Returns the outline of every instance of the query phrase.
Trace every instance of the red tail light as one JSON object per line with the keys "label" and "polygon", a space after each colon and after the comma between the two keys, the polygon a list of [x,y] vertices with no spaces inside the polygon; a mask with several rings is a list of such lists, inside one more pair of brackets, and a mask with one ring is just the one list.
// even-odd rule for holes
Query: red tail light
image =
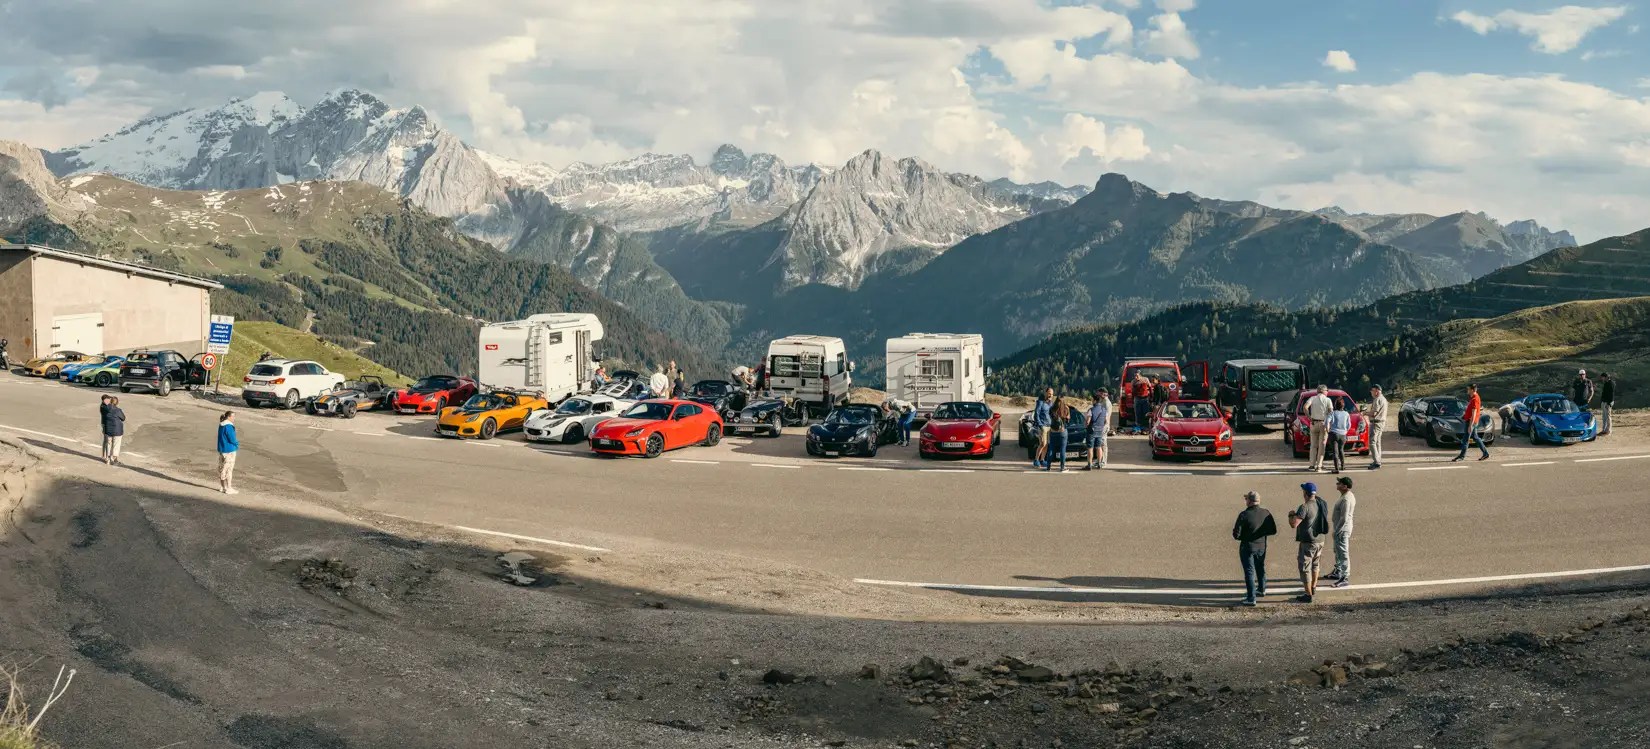
{"label": "red tail light", "polygon": [[285,377],[280,377],[273,380],[271,384],[278,385],[284,384]]}
{"label": "red tail light", "polygon": [[251,383],[252,379],[248,376],[244,376],[243,379],[243,383]]}

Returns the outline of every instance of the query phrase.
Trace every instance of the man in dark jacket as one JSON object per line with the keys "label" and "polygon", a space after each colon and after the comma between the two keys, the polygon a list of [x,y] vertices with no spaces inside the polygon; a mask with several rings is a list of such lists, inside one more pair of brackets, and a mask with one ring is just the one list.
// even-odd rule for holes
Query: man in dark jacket
{"label": "man in dark jacket", "polygon": [[1572,399],[1582,410],[1588,410],[1595,393],[1594,384],[1587,376],[1586,369],[1581,369],[1571,384],[1571,393]]}
{"label": "man in dark jacket", "polygon": [[1247,508],[1238,515],[1232,531],[1233,538],[1239,542],[1239,555],[1244,575],[1246,594],[1240,605],[1247,606],[1256,606],[1257,596],[1264,597],[1266,587],[1265,556],[1268,537],[1278,533],[1271,512],[1258,505],[1258,493],[1251,491],[1243,495]]}
{"label": "man in dark jacket", "polygon": [[1325,536],[1330,532],[1327,503],[1318,496],[1315,482],[1302,483],[1303,503],[1289,514],[1290,525],[1295,529],[1298,548],[1297,558],[1304,592],[1294,600],[1303,603],[1313,603],[1320,569],[1321,557]]}
{"label": "man in dark jacket", "polygon": [[1615,381],[1610,373],[1600,373],[1601,384],[1599,390],[1599,397],[1601,413],[1599,435],[1610,435],[1613,406],[1615,398]]}
{"label": "man in dark jacket", "polygon": [[103,458],[106,464],[113,465],[119,464],[120,449],[123,436],[125,415],[118,405],[118,400],[115,396],[105,395],[101,398],[100,413],[103,452]]}

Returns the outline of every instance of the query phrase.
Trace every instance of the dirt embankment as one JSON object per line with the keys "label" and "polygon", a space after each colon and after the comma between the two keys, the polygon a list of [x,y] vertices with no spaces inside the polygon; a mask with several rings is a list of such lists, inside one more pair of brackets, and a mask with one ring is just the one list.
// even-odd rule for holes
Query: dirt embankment
{"label": "dirt embankment", "polygon": [[76,749],[137,746],[322,747],[333,749],[476,746],[579,747],[1017,746],[1244,747],[1650,746],[1650,706],[1637,696],[1650,681],[1650,593],[1640,589],[1339,608],[1275,620],[1172,622],[1172,613],[1147,621],[1078,626],[897,621],[771,614],[598,584],[579,573],[602,560],[478,543],[421,527],[359,521],[298,500],[250,496],[224,499],[161,474],[80,469],[78,453],[49,454],[17,480],[5,469],[8,524],[0,543],[0,643],[11,660],[79,668],[75,690],[48,720],[48,736]]}

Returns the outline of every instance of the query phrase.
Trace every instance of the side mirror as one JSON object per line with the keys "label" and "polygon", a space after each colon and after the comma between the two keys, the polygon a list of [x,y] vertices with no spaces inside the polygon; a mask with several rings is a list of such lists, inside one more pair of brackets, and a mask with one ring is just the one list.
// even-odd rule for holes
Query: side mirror
{"label": "side mirror", "polygon": [[846,366],[846,371],[851,372],[855,371],[855,366],[854,362],[849,361]]}

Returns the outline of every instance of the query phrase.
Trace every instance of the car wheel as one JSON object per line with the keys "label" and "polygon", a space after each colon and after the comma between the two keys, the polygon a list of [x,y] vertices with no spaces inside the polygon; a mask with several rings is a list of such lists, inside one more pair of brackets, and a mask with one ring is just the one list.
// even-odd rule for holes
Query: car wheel
{"label": "car wheel", "polygon": [[341,413],[342,417],[347,419],[356,417],[358,410],[357,404],[352,402],[345,402],[341,408]]}
{"label": "car wheel", "polygon": [[768,424],[769,428],[768,435],[772,438],[777,438],[781,436],[783,428],[783,421],[779,413],[774,413],[769,417]]}
{"label": "car wheel", "polygon": [[1529,432],[1529,437],[1531,445],[1540,445],[1539,440],[1537,434],[1532,426]]}
{"label": "car wheel", "polygon": [[497,423],[493,418],[488,418],[482,425],[480,429],[480,437],[484,440],[489,440],[495,438],[498,428]]}
{"label": "car wheel", "polygon": [[581,424],[574,423],[568,427],[563,436],[563,442],[568,444],[577,443],[584,439],[583,429]]}
{"label": "car wheel", "polygon": [[435,409],[436,413],[440,413],[447,405],[447,399],[444,397],[439,397],[436,402],[436,407]]}
{"label": "car wheel", "polygon": [[124,385],[120,385],[119,390],[124,394],[129,394],[131,391],[131,387]]}
{"label": "car wheel", "polygon": [[316,405],[313,401],[305,404],[305,409],[308,414],[313,416],[318,414],[318,410]]}
{"label": "car wheel", "polygon": [[664,452],[664,440],[661,434],[655,433],[647,438],[644,448],[644,457],[649,458],[656,458]]}
{"label": "car wheel", "polygon": [[1430,447],[1436,448],[1441,446],[1441,442],[1437,437],[1435,431],[1429,429],[1426,434],[1425,437],[1426,444]]}
{"label": "car wheel", "polygon": [[1151,455],[1152,460],[1157,461],[1161,461],[1165,458],[1154,450],[1153,449]]}
{"label": "car wheel", "polygon": [[707,428],[706,436],[704,440],[701,444],[708,447],[717,445],[720,441],[723,435],[723,429],[719,426],[714,424]]}
{"label": "car wheel", "polygon": [[59,376],[60,372],[59,368],[55,366],[50,366],[44,373],[45,378],[50,379],[55,379]]}
{"label": "car wheel", "polygon": [[1410,431],[1407,425],[1406,419],[1401,414],[1397,421],[1397,431],[1400,437],[1405,437],[1410,436]]}
{"label": "car wheel", "polygon": [[932,458],[928,453],[923,451],[919,449],[919,460],[928,460]]}
{"label": "car wheel", "polygon": [[284,397],[281,402],[282,406],[287,409],[291,409],[296,408],[300,400],[299,392],[295,389],[291,389]]}
{"label": "car wheel", "polygon": [[988,449],[986,453],[984,454],[983,459],[990,460],[994,458],[995,454],[995,444],[993,447]]}
{"label": "car wheel", "polygon": [[94,385],[98,387],[106,387],[113,383],[112,376],[108,373],[97,373],[94,378]]}
{"label": "car wheel", "polygon": [[170,379],[165,377],[162,377],[158,385],[157,391],[160,396],[165,397],[170,394],[172,387]]}

